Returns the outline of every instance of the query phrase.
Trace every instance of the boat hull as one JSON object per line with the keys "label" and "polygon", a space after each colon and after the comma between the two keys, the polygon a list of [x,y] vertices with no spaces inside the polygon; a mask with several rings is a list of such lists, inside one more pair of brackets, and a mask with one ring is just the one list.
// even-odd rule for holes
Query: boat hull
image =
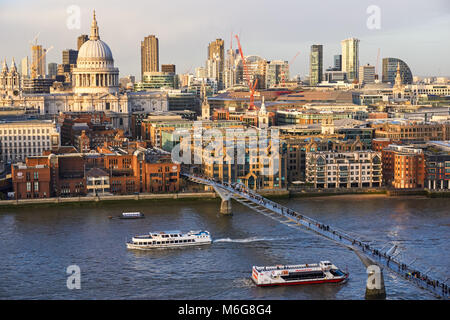
{"label": "boat hull", "polygon": [[127,249],[136,250],[144,250],[165,249],[179,248],[197,246],[207,245],[212,243],[212,241],[206,241],[204,242],[185,243],[180,244],[160,245],[138,245],[127,243]]}
{"label": "boat hull", "polygon": [[145,216],[133,217],[126,217],[120,216],[119,219],[129,220],[130,219],[141,219],[145,218]]}
{"label": "boat hull", "polygon": [[312,284],[331,283],[339,283],[343,282],[349,278],[347,277],[343,277],[345,278],[331,279],[310,280],[299,281],[283,282],[275,283],[259,284],[255,282],[258,287],[279,286],[300,285]]}

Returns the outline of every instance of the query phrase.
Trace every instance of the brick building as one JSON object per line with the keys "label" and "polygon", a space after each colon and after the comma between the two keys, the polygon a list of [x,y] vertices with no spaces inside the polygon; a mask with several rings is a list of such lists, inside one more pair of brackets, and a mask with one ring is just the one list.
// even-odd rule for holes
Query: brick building
{"label": "brick building", "polygon": [[392,144],[382,150],[383,178],[385,185],[396,188],[405,189],[424,188],[425,180],[425,158],[422,149],[415,148],[410,146],[406,146],[394,145]]}
{"label": "brick building", "polygon": [[51,172],[48,163],[45,159],[35,158],[30,158],[26,160],[26,164],[19,163],[12,165],[12,169],[11,174],[16,198],[22,199],[43,198],[48,198],[51,194]]}
{"label": "brick building", "polygon": [[106,144],[103,148],[98,148],[98,152],[82,153],[68,153],[52,154],[27,158],[26,162],[18,164],[12,166],[12,180],[16,199],[37,198],[59,196],[65,197],[70,196],[80,196],[98,194],[132,194],[138,192],[147,193],[179,192],[180,186],[180,165],[172,163],[170,154],[163,154],[155,150],[143,148],[137,144],[133,147],[126,149]]}

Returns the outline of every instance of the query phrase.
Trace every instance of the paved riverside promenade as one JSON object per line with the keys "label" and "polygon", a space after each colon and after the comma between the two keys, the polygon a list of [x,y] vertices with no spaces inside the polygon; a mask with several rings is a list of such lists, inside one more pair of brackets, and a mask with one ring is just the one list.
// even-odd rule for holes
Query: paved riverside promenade
{"label": "paved riverside promenade", "polygon": [[136,200],[154,200],[177,199],[188,199],[211,198],[218,198],[217,194],[213,192],[203,192],[195,193],[191,192],[189,193],[184,193],[151,194],[141,193],[134,195],[105,195],[93,196],[71,197],[61,197],[43,198],[31,199],[9,200],[0,200],[0,208],[3,206],[16,206],[40,204],[52,204],[75,203],[92,202],[113,201]]}
{"label": "paved riverside promenade", "polygon": [[367,244],[360,240],[350,236],[340,229],[326,225],[266,198],[240,184],[219,183],[212,180],[187,174],[183,174],[196,182],[221,188],[225,191],[228,191],[231,197],[242,204],[247,206],[258,212],[274,219],[291,227],[303,227],[348,248],[366,256],[380,266],[388,269],[413,283],[419,287],[428,291],[443,299],[448,299],[450,294],[448,286],[445,282],[448,279],[441,281],[431,278],[424,273],[416,269],[404,262],[397,259],[395,255],[390,255],[382,251]]}

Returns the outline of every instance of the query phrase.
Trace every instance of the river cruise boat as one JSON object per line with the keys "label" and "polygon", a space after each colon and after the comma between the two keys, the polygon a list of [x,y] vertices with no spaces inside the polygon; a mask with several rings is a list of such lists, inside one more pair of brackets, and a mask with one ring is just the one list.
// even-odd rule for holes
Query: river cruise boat
{"label": "river cruise boat", "polygon": [[121,214],[120,219],[136,219],[145,218],[144,214],[140,212],[125,212]]}
{"label": "river cruise boat", "polygon": [[191,246],[195,246],[209,244],[213,241],[212,240],[209,231],[190,231],[186,233],[182,233],[179,231],[165,231],[163,232],[152,232],[147,235],[134,236],[130,242],[127,242],[127,248],[132,249],[145,250],[157,248],[171,248]]}
{"label": "river cruise boat", "polygon": [[286,265],[268,266],[263,267],[253,266],[252,271],[252,279],[257,286],[291,285],[323,283],[337,283],[345,281],[348,277],[348,273],[344,272],[328,261],[320,261],[319,264]]}

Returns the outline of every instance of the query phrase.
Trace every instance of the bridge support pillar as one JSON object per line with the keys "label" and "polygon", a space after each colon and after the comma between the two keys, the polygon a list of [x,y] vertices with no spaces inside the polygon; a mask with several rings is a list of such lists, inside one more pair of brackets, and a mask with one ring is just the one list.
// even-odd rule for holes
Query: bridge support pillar
{"label": "bridge support pillar", "polygon": [[366,286],[365,299],[368,300],[385,300],[386,298],[386,293],[385,289],[383,273],[380,267],[379,270],[375,271],[371,271],[368,275],[367,285]]}
{"label": "bridge support pillar", "polygon": [[373,261],[367,256],[363,254],[357,250],[353,249],[355,253],[360,259],[366,268],[368,276],[366,284],[365,299],[368,300],[386,300],[386,292],[384,283],[384,279],[382,269]]}
{"label": "bridge support pillar", "polygon": [[227,215],[231,215],[232,213],[231,203],[231,199],[227,199],[227,200],[222,199],[221,203],[220,212],[222,214]]}

